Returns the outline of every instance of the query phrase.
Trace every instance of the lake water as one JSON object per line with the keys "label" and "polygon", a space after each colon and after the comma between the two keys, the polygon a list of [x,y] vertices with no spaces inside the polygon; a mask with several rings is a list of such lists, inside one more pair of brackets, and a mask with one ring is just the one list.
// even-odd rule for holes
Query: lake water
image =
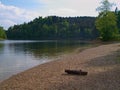
{"label": "lake water", "polygon": [[78,48],[82,48],[87,46],[90,45],[90,44],[79,41],[46,41],[48,40],[40,41],[33,41],[25,40],[27,41],[19,40],[6,40],[4,41],[0,41],[0,81],[6,79],[11,76],[18,73],[33,67],[37,65],[45,63],[53,60],[60,57],[62,55],[71,52],[76,49]]}

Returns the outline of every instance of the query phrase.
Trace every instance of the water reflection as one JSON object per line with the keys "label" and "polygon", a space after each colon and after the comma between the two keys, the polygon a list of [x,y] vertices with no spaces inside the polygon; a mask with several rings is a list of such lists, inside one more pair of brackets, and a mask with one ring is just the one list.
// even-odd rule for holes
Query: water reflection
{"label": "water reflection", "polygon": [[74,48],[83,47],[87,45],[91,45],[78,41],[19,41],[7,40],[5,41],[0,41],[0,80],[2,80],[12,75],[27,69],[37,65],[40,64],[50,61],[56,57],[60,57],[58,56],[61,55],[65,53],[71,52],[72,51],[76,49]]}
{"label": "water reflection", "polygon": [[0,55],[2,53],[4,45],[2,44],[0,44]]}

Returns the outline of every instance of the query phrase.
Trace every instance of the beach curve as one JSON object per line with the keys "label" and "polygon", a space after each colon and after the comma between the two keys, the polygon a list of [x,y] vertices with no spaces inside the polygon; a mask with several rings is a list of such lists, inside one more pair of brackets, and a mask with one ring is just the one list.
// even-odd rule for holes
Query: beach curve
{"label": "beach curve", "polygon": [[[120,81],[118,81],[120,77],[120,63],[119,63],[116,61],[114,61],[114,57],[115,58],[117,54],[116,53],[120,48],[120,43],[116,43],[112,44],[102,45],[100,46],[84,50],[81,52],[75,52],[68,55],[66,55],[60,58],[60,60],[58,60],[44,64],[40,65],[13,76],[6,80],[0,83],[0,90],[118,90],[120,89],[119,86]],[[64,71],[66,69],[73,69],[77,70],[81,69],[87,71],[88,71],[88,75],[83,77],[83,76],[66,75]]]}

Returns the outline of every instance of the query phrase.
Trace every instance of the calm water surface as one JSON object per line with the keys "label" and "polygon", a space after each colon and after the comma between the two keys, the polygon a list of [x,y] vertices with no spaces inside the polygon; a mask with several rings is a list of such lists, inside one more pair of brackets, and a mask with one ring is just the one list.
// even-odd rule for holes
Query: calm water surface
{"label": "calm water surface", "polygon": [[20,41],[14,40],[6,40],[4,41],[0,41],[0,81],[6,79],[11,76],[15,74],[23,71],[30,68],[34,67],[34,66],[48,62],[60,57],[60,55],[71,52],[77,48],[82,48],[90,45],[91,44],[80,42],[82,41],[46,41],[31,41],[25,40],[27,41],[18,40]]}

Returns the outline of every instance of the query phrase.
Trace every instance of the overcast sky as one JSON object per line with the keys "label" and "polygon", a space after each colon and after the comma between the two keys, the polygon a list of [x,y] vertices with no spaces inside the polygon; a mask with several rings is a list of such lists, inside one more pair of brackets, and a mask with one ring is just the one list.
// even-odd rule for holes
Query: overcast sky
{"label": "overcast sky", "polygon": [[[68,17],[71,16],[96,16],[99,14],[96,11],[96,9],[99,5],[100,7],[100,1],[102,0],[0,0],[0,26],[2,26],[6,29],[10,26],[12,26],[16,24],[21,24],[21,23],[30,21],[37,17],[41,16],[45,17],[46,16],[50,16],[52,15]],[[120,0],[109,0],[110,2],[114,2],[118,8],[119,10],[120,8]],[[112,8],[115,9],[115,7]]]}

